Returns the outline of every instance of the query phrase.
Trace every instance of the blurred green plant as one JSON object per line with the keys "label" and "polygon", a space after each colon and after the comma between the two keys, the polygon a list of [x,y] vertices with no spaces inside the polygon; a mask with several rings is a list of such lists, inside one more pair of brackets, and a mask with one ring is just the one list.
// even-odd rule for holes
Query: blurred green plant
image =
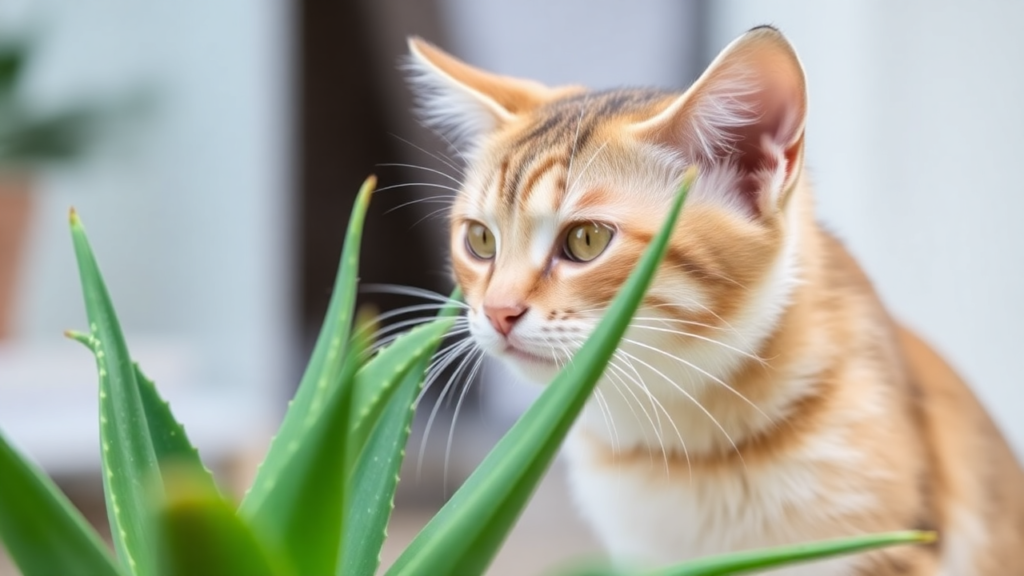
{"label": "blurred green plant", "polygon": [[[368,356],[371,319],[353,316],[361,233],[374,182],[370,177],[359,192],[350,221],[331,303],[309,364],[272,445],[241,505],[237,508],[223,496],[158,391],[132,361],[102,277],[78,216],[71,211],[71,229],[90,326],[89,333],[68,333],[93,351],[99,372],[100,430],[104,488],[116,559],[52,482],[0,437],[0,537],[25,576],[49,574],[133,575],[212,574],[319,576],[329,574],[371,576],[377,572],[415,402],[433,353],[454,322],[455,306],[443,310],[436,320],[407,332],[378,353]],[[663,255],[692,178],[690,174],[662,228],[592,336],[569,364],[387,571],[388,575],[483,574],[519,517],[622,337]],[[703,559],[660,570],[657,575],[706,575],[745,572],[888,545],[931,541],[932,534],[902,532]],[[620,574],[612,568],[600,568],[591,574]]]}
{"label": "blurred green plant", "polygon": [[34,105],[24,91],[24,82],[31,63],[35,44],[28,37],[12,37],[0,41],[0,171],[11,172],[25,171],[44,165],[63,163],[78,159],[100,139],[101,132],[110,129],[121,120],[146,107],[145,98],[141,93],[134,93],[122,98],[114,98],[101,102],[77,102],[55,110],[47,110]]}

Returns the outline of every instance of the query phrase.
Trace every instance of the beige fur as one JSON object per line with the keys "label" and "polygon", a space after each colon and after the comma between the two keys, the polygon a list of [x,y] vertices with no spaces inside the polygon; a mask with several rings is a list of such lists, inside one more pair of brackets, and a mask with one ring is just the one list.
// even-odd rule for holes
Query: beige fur
{"label": "beige fur", "polygon": [[[892,549],[788,569],[787,574],[997,575],[1024,573],[1024,475],[1005,441],[963,382],[927,345],[893,321],[850,254],[814,220],[812,192],[803,168],[806,89],[800,61],[782,34],[771,28],[756,28],[730,45],[686,93],[639,90],[588,92],[578,87],[551,88],[481,72],[419,40],[412,40],[410,63],[428,121],[453,138],[468,158],[467,175],[451,215],[452,265],[469,307],[469,326],[477,345],[540,383],[548,382],[588,335],[659,226],[684,170],[695,163],[701,171],[657,278],[568,445],[574,490],[584,515],[614,555],[657,564],[718,552],[898,529],[938,530],[941,539],[934,545]],[[576,262],[564,251],[566,230],[589,221],[611,228],[615,236],[602,254],[590,262]],[[467,247],[465,233],[472,223],[483,224],[494,236],[498,251],[493,259],[478,258]]]}

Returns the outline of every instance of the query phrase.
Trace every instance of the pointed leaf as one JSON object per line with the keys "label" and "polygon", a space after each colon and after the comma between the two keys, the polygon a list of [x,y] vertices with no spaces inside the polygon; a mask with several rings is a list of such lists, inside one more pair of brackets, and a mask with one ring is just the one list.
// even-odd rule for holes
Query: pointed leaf
{"label": "pointed leaf", "polygon": [[451,327],[453,320],[436,321],[409,331],[375,355],[356,373],[353,392],[353,425],[349,435],[350,454],[358,456],[388,403],[410,370],[418,366],[424,371],[437,346]]}
{"label": "pointed leaf", "polygon": [[[433,354],[455,320],[441,319],[405,334],[376,356],[356,375],[356,390],[377,391],[375,395],[365,397],[366,413],[357,424],[367,436],[358,440],[359,458],[351,475],[350,502],[347,513],[343,553],[338,575],[374,575],[379,567],[380,551],[386,536],[386,527],[394,506],[394,496],[414,413],[413,406],[420,391]],[[450,307],[441,312],[442,317],[451,315],[457,309]]]}
{"label": "pointed leaf", "polygon": [[46,576],[57,574],[72,576],[117,576],[122,573],[111,557],[101,538],[52,481],[40,470],[17,452],[0,432],[0,476],[3,480],[0,492],[0,537],[14,562],[25,576]]}
{"label": "pointed leaf", "polygon": [[741,552],[703,558],[653,572],[649,576],[719,576],[752,573],[792,564],[901,544],[917,544],[934,542],[936,535],[931,532],[905,531],[829,540],[804,544]]}
{"label": "pointed leaf", "polygon": [[388,571],[389,575],[431,574],[437,576],[452,574],[484,573],[548,467],[575,419],[583,407],[626,330],[663,256],[694,175],[692,169],[684,179],[684,183],[659,233],[654,237],[634,271],[611,304],[604,318],[573,359],[490,453],[460,489],[418,535]]}
{"label": "pointed leaf", "polygon": [[133,574],[147,576],[156,572],[154,544],[150,539],[152,524],[146,502],[153,492],[160,493],[160,476],[134,368],[108,293],[77,213],[71,211],[71,230],[90,326],[90,335],[76,337],[91,349],[96,357],[99,376],[100,433],[104,488],[112,536],[119,557]]}
{"label": "pointed leaf", "polygon": [[164,467],[167,498],[158,515],[161,531],[161,573],[165,576],[193,574],[236,574],[250,576],[275,576],[292,574],[283,560],[274,556],[259,540],[254,532],[236,513],[233,505],[222,498],[209,482],[205,474],[189,463],[181,467],[170,464]]}
{"label": "pointed leaf", "polygon": [[251,518],[258,516],[297,448],[301,438],[324,405],[324,398],[330,393],[331,383],[335,380],[343,360],[350,332],[355,298],[362,230],[370,199],[376,180],[371,176],[364,183],[358,195],[352,211],[331,300],[311,358],[292,402],[250,489],[247,493],[240,508],[243,516]]}
{"label": "pointed leaf", "polygon": [[352,382],[369,345],[366,339],[357,337],[351,343],[341,361],[340,374],[330,379],[328,392],[323,399],[321,408],[313,409],[308,426],[296,440],[295,445],[284,464],[286,469],[268,489],[266,498],[252,516],[244,516],[270,546],[282,550],[299,575],[316,576],[334,573],[341,551],[348,476],[351,463],[345,438],[350,425]]}
{"label": "pointed leaf", "polygon": [[178,469],[188,469],[193,482],[204,482],[207,489],[216,492],[217,488],[212,475],[202,462],[196,449],[190,442],[184,428],[174,417],[167,402],[160,396],[154,383],[144,375],[138,365],[133,364],[148,427],[162,476],[166,466],[173,466]]}

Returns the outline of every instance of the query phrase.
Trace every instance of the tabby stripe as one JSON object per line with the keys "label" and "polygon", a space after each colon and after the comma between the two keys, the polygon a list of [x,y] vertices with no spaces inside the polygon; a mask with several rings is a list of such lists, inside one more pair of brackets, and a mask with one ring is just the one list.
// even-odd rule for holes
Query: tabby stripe
{"label": "tabby stripe", "polygon": [[519,199],[519,205],[525,207],[539,179],[547,172],[553,168],[563,163],[564,159],[558,156],[552,155],[533,167],[527,176],[520,190]]}
{"label": "tabby stripe", "polygon": [[[712,272],[712,266],[702,262],[695,256],[684,249],[669,245],[663,260],[669,269],[676,270],[681,270],[687,274],[699,280],[709,282],[717,282],[722,281],[721,276]],[[624,233],[634,238],[645,245],[649,244],[654,236],[646,232],[624,231]]]}

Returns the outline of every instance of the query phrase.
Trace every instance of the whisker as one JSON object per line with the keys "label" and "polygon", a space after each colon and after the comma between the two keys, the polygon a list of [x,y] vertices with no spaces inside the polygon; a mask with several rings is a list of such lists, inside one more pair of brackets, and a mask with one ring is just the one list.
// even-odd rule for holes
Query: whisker
{"label": "whisker", "polygon": [[459,300],[452,299],[447,295],[439,293],[422,288],[402,285],[381,283],[369,283],[361,285],[361,290],[365,292],[380,293],[411,296],[440,302],[457,306],[462,308],[469,309],[469,305]]}
{"label": "whisker", "polygon": [[763,358],[730,345],[704,336],[683,331],[644,325],[640,324],[634,324],[630,327],[633,327],[674,334],[676,335],[694,338],[703,341],[721,346],[727,349],[757,362],[763,365],[767,363]]}
{"label": "whisker", "polygon": [[[455,381],[454,376],[448,380],[434,404],[427,421],[423,436],[420,443],[420,451],[417,463],[417,477],[421,475],[423,460],[425,454],[430,432],[441,405],[448,392]],[[445,368],[452,359],[456,357],[466,348],[472,349],[474,344],[472,340],[467,338],[460,343],[465,345],[464,348],[459,348],[455,351],[449,352],[449,359],[446,361]],[[425,385],[417,401],[417,405],[428,389],[428,385]],[[463,356],[459,369],[463,366],[472,355]],[[444,367],[435,372],[429,383],[432,384],[434,379],[440,374]]]}
{"label": "whisker", "polygon": [[[636,409],[626,396],[623,389],[630,394],[646,417],[651,426],[651,428],[658,440],[664,455],[665,448],[657,426],[656,427],[655,421],[647,411],[636,394],[615,370],[617,369],[621,370],[610,361],[608,366],[611,370],[607,371],[604,375],[616,380],[608,380],[613,384],[613,388],[617,391],[633,415],[640,427],[644,440],[644,444],[646,448],[652,465],[654,460],[653,454],[653,450],[650,438]],[[668,471],[666,458],[666,473]]]}
{"label": "whisker", "polygon": [[594,161],[608,145],[610,141],[605,141],[595,152],[577,177],[570,186],[567,187],[566,198],[571,198],[574,190]]}
{"label": "whisker", "polygon": [[421,317],[404,320],[390,324],[379,329],[373,333],[370,337],[372,341],[382,341],[377,340],[388,334],[398,332],[398,334],[393,334],[396,338],[401,336],[408,331],[404,329],[410,326],[415,326],[421,324],[425,324],[433,321],[437,318],[432,315],[427,315]]}
{"label": "whisker", "polygon": [[414,407],[418,407],[424,397],[429,391],[437,379],[452,362],[461,354],[472,348],[474,344],[471,338],[465,337],[456,342],[445,347],[435,355],[428,367],[424,385],[420,391],[414,403]]}
{"label": "whisker", "polygon": [[430,212],[419,219],[410,226],[408,230],[411,230],[421,223],[438,215],[446,212],[450,210],[451,206],[450,205]]}
{"label": "whisker", "polygon": [[[652,407],[658,420],[659,439],[661,440],[662,423],[658,409],[665,415],[665,419],[669,422],[683,451],[687,465],[688,473],[692,483],[692,467],[687,447],[682,435],[675,422],[665,407],[649,389],[636,369],[632,364],[628,358],[620,354],[621,350],[617,348],[614,357],[620,360],[628,366],[636,376],[636,378],[629,377],[647,397],[651,402]],[[661,444],[662,452],[666,467],[666,473],[668,473],[668,453],[662,439]]]}
{"label": "whisker", "polygon": [[384,215],[387,215],[402,208],[421,203],[442,203],[449,207],[455,203],[455,199],[450,196],[433,196],[431,197],[421,198],[409,201],[389,209],[384,212]]}
{"label": "whisker", "polygon": [[725,429],[719,422],[704,406],[683,388],[659,370],[641,359],[619,348],[619,352],[639,363],[645,366],[656,374],[661,377],[692,402],[710,419],[726,438],[739,458],[745,470],[746,468],[745,462],[738,447]]}
{"label": "whisker", "polygon": [[403,167],[424,170],[445,177],[459,185],[461,185],[461,181],[447,173],[442,171],[424,166],[404,163],[382,163],[375,165],[381,167]]}
{"label": "whisker", "polygon": [[457,402],[450,427],[445,450],[444,465],[443,486],[448,486],[448,472],[451,450],[453,443],[454,433],[461,407],[468,392],[473,383],[485,356],[482,351],[478,349],[479,353],[473,367],[466,380]]}
{"label": "whisker", "polygon": [[585,96],[580,105],[580,110],[575,131],[574,137],[567,168],[566,181],[569,181],[571,177],[573,163],[576,153],[582,121],[586,107],[587,101]]}
{"label": "whisker", "polygon": [[[394,317],[415,312],[439,310],[444,308],[448,305],[445,303],[428,303],[426,304],[418,304],[396,308],[380,314],[375,317],[375,322],[380,323]],[[366,327],[362,327],[354,334],[360,334],[366,330]],[[435,316],[425,316],[425,318],[433,319]]]}
{"label": "whisker", "polygon": [[623,338],[623,341],[657,352],[667,357],[675,360],[702,374],[730,391],[745,402],[760,414],[761,416],[770,421],[772,420],[757,406],[743,395],[721,379],[696,365],[678,356],[673,355],[657,348],[638,341],[633,339]]}
{"label": "whisker", "polygon": [[416,186],[439,188],[451,191],[457,194],[459,190],[450,186],[436,183],[426,182],[411,182],[409,183],[403,183],[395,184],[376,189],[374,193],[378,193],[390,190]]}
{"label": "whisker", "polygon": [[[391,136],[411,146],[444,164],[464,177],[465,173],[463,169],[457,165],[454,161],[446,155],[439,152],[435,154],[416,144],[394,133],[390,133]],[[454,150],[458,150],[443,135],[441,136]]]}

